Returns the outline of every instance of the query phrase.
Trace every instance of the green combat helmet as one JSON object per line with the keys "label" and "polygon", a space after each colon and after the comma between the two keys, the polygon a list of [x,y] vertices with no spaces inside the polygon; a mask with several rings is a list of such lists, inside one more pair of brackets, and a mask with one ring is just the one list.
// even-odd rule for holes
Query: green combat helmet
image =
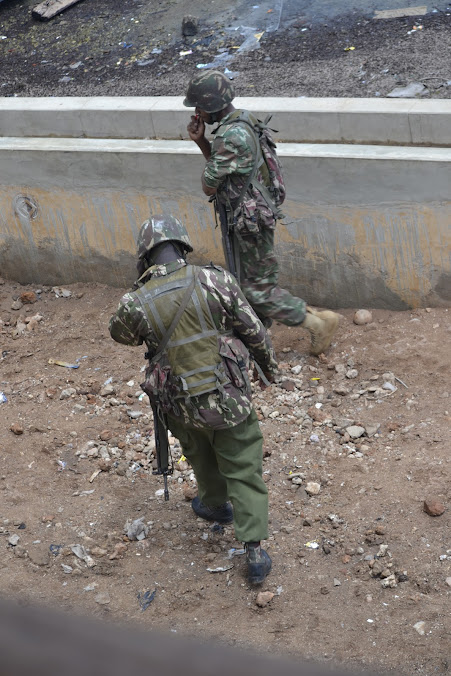
{"label": "green combat helmet", "polygon": [[218,71],[208,71],[196,75],[190,80],[185,98],[183,102],[186,107],[197,107],[208,113],[215,113],[221,111],[233,100],[235,95],[233,86],[230,80],[222,73]]}
{"label": "green combat helmet", "polygon": [[141,227],[137,240],[138,254],[139,259],[143,259],[149,251],[162,242],[171,241],[176,241],[184,245],[188,251],[194,251],[186,229],[179,220],[172,216],[167,214],[160,214],[152,217],[144,222]]}

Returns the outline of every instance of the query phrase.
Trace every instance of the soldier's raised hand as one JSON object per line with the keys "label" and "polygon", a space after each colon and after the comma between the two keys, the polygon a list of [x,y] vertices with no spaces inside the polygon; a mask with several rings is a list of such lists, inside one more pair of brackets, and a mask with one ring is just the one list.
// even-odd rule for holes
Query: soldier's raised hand
{"label": "soldier's raised hand", "polygon": [[196,143],[202,140],[205,134],[205,124],[202,118],[198,115],[192,115],[190,122],[187,127],[187,130],[190,137]]}

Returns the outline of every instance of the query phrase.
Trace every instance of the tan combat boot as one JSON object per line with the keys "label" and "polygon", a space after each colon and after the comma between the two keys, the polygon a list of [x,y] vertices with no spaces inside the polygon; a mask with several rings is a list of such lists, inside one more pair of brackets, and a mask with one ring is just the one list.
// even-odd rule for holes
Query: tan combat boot
{"label": "tan combat boot", "polygon": [[339,315],[331,311],[317,311],[308,306],[306,309],[306,316],[301,326],[311,333],[311,346],[310,350],[313,355],[318,355],[325,351],[329,346],[333,336],[338,326]]}

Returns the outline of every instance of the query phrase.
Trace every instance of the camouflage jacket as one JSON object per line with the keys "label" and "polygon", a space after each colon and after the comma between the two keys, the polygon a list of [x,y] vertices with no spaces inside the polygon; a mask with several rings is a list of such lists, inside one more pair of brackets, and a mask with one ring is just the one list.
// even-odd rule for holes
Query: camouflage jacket
{"label": "camouflage jacket", "polygon": [[[192,398],[187,402],[179,398],[167,412],[184,424],[191,427],[220,429],[237,425],[247,418],[252,409],[250,384],[248,376],[249,352],[265,372],[274,373],[277,368],[273,348],[264,328],[239,288],[232,275],[221,268],[211,265],[199,269],[199,280],[215,325],[220,335],[220,344],[218,348],[218,361],[222,361],[228,382],[224,387]],[[136,293],[132,291],[122,297],[118,309],[109,321],[110,334],[115,341],[130,345],[140,345],[145,343],[152,358],[159,342],[152,330],[151,324]],[[172,263],[153,266],[138,280],[138,286],[143,286],[152,279],[168,276],[187,264],[181,259]]]}
{"label": "camouflage jacket", "polygon": [[[234,123],[234,119],[243,111],[235,110],[221,120],[220,124],[214,132],[215,136],[211,148],[211,155],[205,166],[204,175],[205,184],[209,187],[217,189],[218,198],[227,205],[229,201],[234,210],[237,200],[246,181],[254,166],[256,155],[256,141],[251,130],[244,124]],[[275,221],[273,213],[258,190],[250,186],[238,211],[236,224],[238,231],[248,232],[255,235],[259,230],[259,225],[275,228]],[[262,174],[258,171],[256,177],[260,183],[266,184]]]}

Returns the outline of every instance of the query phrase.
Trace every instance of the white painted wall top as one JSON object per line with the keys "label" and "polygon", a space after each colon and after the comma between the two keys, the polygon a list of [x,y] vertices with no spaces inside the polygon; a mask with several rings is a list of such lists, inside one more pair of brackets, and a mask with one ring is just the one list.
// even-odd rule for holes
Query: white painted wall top
{"label": "white painted wall top", "polygon": [[[278,141],[301,143],[349,143],[362,144],[451,146],[451,100],[310,98],[268,97],[237,97],[234,102],[237,108],[247,108],[261,117],[273,114],[272,124],[278,129],[276,136]],[[186,127],[192,110],[183,107],[183,97],[74,97],[18,98],[0,98],[0,137],[64,137],[153,139],[176,140],[187,139]]]}

